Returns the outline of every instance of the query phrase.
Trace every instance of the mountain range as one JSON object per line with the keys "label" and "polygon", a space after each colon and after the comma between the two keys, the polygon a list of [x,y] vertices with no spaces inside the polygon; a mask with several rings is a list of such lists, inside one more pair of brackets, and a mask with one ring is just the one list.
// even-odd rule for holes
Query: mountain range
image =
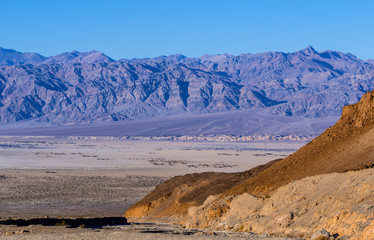
{"label": "mountain range", "polygon": [[276,116],[293,116],[309,118],[338,117],[343,106],[357,102],[364,93],[374,88],[374,65],[372,60],[364,61],[351,54],[332,51],[317,52],[312,46],[293,53],[271,52],[255,54],[243,54],[235,56],[229,54],[207,55],[197,58],[189,58],[182,55],[161,56],[155,58],[114,60],[100,52],[94,51],[81,53],[76,51],[47,57],[34,53],[23,53],[13,50],[0,48],[0,120],[1,124],[28,120],[61,124],[103,122],[107,122],[136,119],[157,118],[166,116],[220,112],[255,110],[265,114]]}

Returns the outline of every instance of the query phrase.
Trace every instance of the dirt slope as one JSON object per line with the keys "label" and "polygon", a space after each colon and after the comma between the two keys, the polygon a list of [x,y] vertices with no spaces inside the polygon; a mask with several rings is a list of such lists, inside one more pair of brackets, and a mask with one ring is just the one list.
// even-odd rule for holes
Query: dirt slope
{"label": "dirt slope", "polygon": [[[266,198],[256,197],[247,193],[225,197],[210,196],[203,205],[190,208],[183,224],[190,228],[208,228],[217,230],[248,231],[260,234],[265,233],[278,236],[284,235],[295,237],[309,238],[316,232],[322,229],[326,229],[332,235],[338,236],[342,239],[369,240],[374,240],[374,169],[365,169],[365,170],[326,174],[300,179],[279,188],[270,196]],[[221,216],[216,216],[217,206],[227,209]]]}
{"label": "dirt slope", "polygon": [[186,214],[189,207],[202,205],[208,196],[222,193],[226,189],[234,186],[269,167],[279,160],[275,160],[263,165],[261,165],[247,171],[238,173],[223,173],[209,172],[197,174],[190,174],[182,176],[178,176],[166,181],[160,185],[153,191],[126,211],[125,217],[130,218],[136,218],[139,222],[143,216],[146,220],[155,219],[160,220],[161,217],[173,215],[177,218],[179,217],[176,213]]}
{"label": "dirt slope", "polygon": [[[169,216],[168,219],[179,220],[189,207],[199,205],[210,195],[224,194],[224,196],[229,196],[247,193],[257,196],[266,196],[273,193],[277,189],[295,180],[310,176],[336,172],[345,172],[351,170],[372,167],[374,162],[374,91],[365,94],[358,104],[345,106],[341,117],[335,125],[327,130],[321,135],[293,154],[282,160],[258,167],[243,174],[225,174],[211,173],[188,175],[174,178],[162,184],[151,193],[128,210],[125,216],[131,219],[132,217],[150,219],[160,219],[160,217]],[[225,212],[225,208],[219,208],[220,213],[215,213],[221,215]]]}

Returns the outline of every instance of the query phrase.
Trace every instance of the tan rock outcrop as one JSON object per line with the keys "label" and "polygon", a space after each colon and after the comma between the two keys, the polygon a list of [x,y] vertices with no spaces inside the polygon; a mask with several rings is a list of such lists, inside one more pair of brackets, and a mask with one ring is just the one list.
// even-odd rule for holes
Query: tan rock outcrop
{"label": "tan rock outcrop", "polygon": [[[210,196],[202,206],[190,208],[187,219],[184,223],[187,227],[196,227],[209,228],[217,230],[226,230],[247,231],[279,235],[286,235],[296,237],[310,237],[316,230],[325,229],[331,233],[351,239],[374,239],[373,231],[374,217],[374,169],[354,171],[344,173],[335,173],[310,177],[295,181],[280,188],[269,198],[259,198],[247,193],[241,195],[222,198]],[[227,210],[220,216],[214,213],[223,206]]]}
{"label": "tan rock outcrop", "polygon": [[190,174],[183,176],[178,176],[166,181],[160,185],[152,192],[140,201],[127,210],[125,215],[128,219],[136,221],[176,221],[186,214],[188,210],[191,206],[198,206],[204,203],[207,197],[211,195],[217,195],[247,179],[249,177],[257,174],[269,167],[279,160],[275,160],[263,165],[261,165],[247,171],[239,173],[221,173],[209,172],[197,174]]}

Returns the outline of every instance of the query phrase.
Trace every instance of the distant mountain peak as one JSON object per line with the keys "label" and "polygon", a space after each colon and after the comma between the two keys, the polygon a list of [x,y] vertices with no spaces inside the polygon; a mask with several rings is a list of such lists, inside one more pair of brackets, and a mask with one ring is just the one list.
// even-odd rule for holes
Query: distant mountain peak
{"label": "distant mountain peak", "polygon": [[72,50],[74,51],[62,53],[55,56],[52,56],[42,63],[45,64],[51,64],[55,63],[59,64],[64,63],[62,64],[73,63],[92,63],[109,62],[113,62],[114,60],[102,53],[94,50],[87,52],[80,52],[76,50]]}
{"label": "distant mountain peak", "polygon": [[80,52],[76,50],[74,50],[69,53],[71,54],[80,54]]}
{"label": "distant mountain peak", "polygon": [[17,51],[13,49],[9,49],[1,48],[0,46],[0,66],[3,65],[12,65],[33,64],[39,64],[42,62],[48,58],[36,53],[27,53],[29,52],[24,53]]}
{"label": "distant mountain peak", "polygon": [[309,46],[308,46],[305,48],[299,51],[305,54],[306,55],[312,55],[318,53],[310,44]]}
{"label": "distant mountain peak", "polygon": [[173,54],[171,55],[164,55],[154,58],[157,59],[167,59],[182,60],[187,58],[187,57],[181,54]]}
{"label": "distant mountain peak", "polygon": [[0,47],[0,52],[18,52],[15,50],[11,49],[7,49]]}
{"label": "distant mountain peak", "polygon": [[211,55],[206,54],[200,57],[199,59],[204,60],[212,61],[214,62],[219,61],[225,59],[234,57],[233,55],[226,53],[223,54]]}

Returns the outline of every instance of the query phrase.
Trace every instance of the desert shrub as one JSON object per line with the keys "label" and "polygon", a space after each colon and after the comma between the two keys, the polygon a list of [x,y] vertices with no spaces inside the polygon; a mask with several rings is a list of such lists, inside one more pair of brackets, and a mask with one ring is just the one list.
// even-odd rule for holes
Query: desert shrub
{"label": "desert shrub", "polygon": [[63,221],[56,223],[55,226],[67,226],[67,225],[64,219]]}
{"label": "desert shrub", "polygon": [[239,227],[235,229],[235,232],[243,232],[244,228],[243,224],[242,226]]}

